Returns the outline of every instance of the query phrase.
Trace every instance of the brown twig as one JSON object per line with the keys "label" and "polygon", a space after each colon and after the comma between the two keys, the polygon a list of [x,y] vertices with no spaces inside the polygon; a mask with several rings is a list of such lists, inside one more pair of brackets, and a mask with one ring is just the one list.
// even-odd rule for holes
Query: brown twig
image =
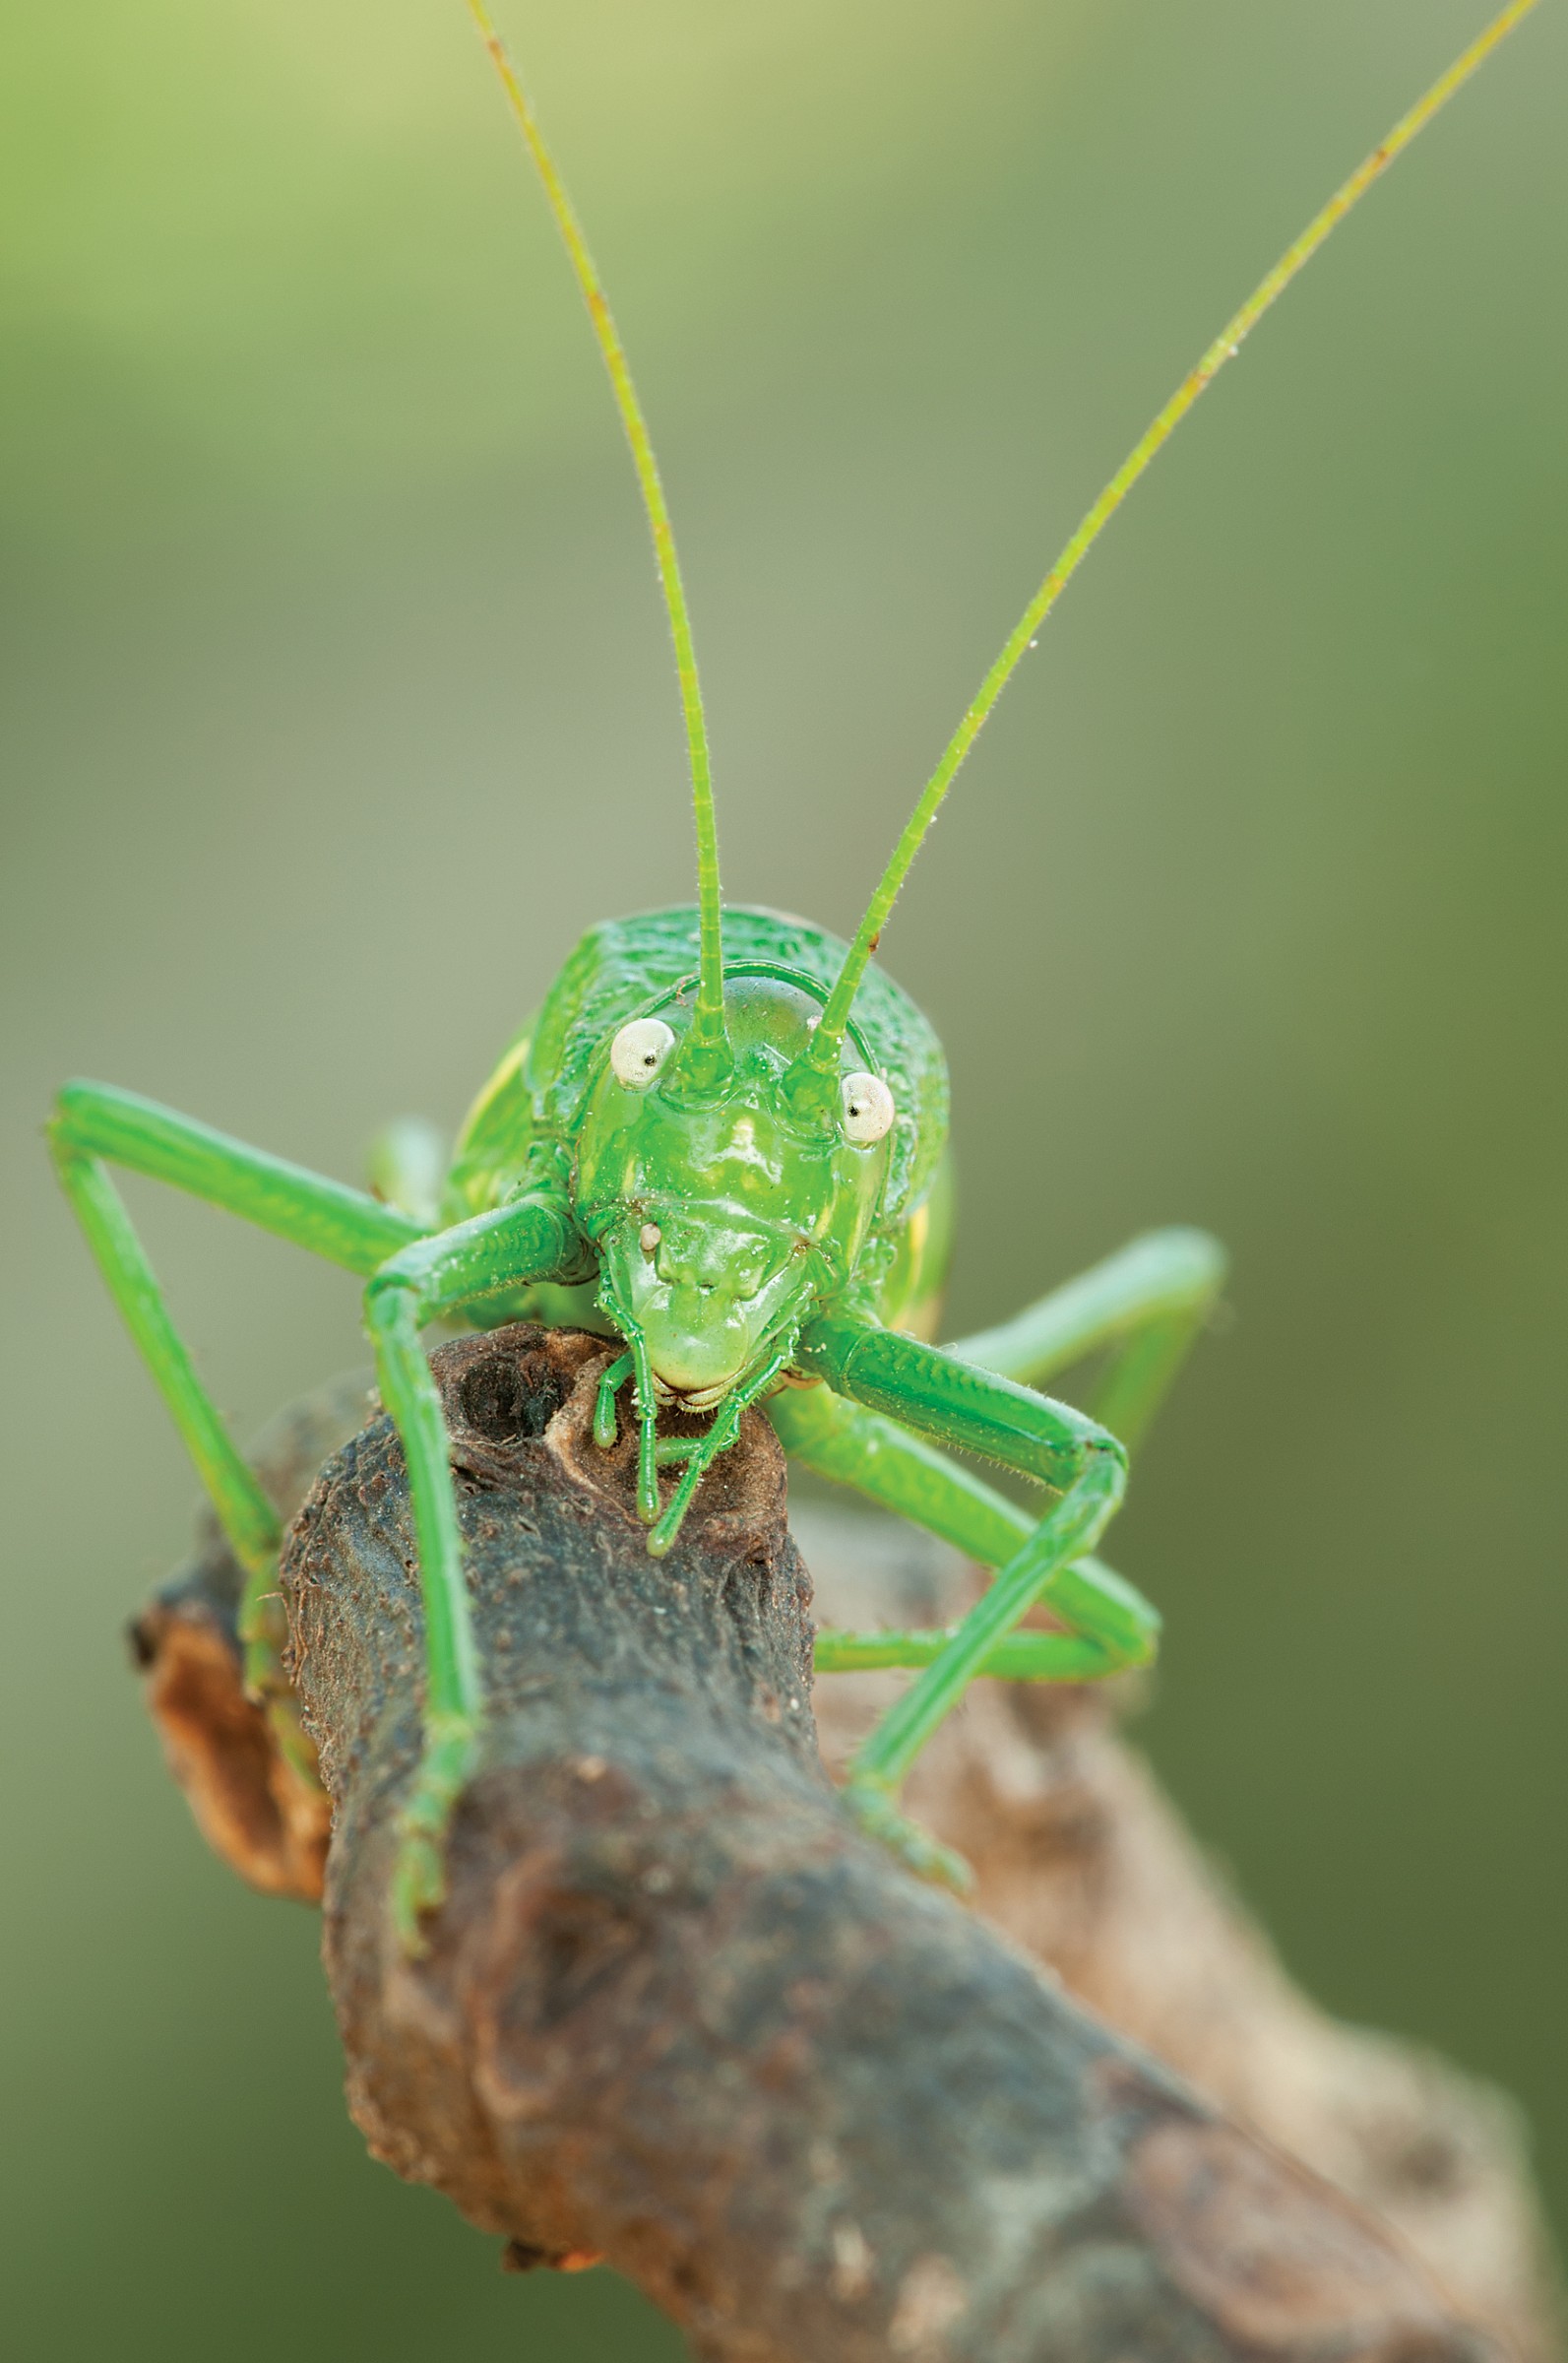
{"label": "brown twig", "polygon": [[[784,1523],[782,1458],[767,1423],[752,1416],[668,1561],[650,1561],[631,1504],[630,1441],[606,1457],[588,1440],[600,1341],[518,1327],[437,1351],[490,1702],[486,1758],[451,1833],[451,1894],[420,1961],[401,1955],[386,1911],[395,1816],[417,1750],[420,1625],[402,1451],[380,1419],[336,1454],[295,1520],[283,1568],[301,1697],[335,1806],[326,1883],[326,1956],[349,2063],[350,2103],[373,2147],[404,2173],[436,2184],[524,2263],[608,2258],[650,2291],[715,2363],[842,2363],[1302,2357],[1431,2363],[1503,2351],[1462,2320],[1410,2254],[1360,2207],[1197,2096],[972,1913],[916,1884],[844,1821],[818,1756],[809,1696],[810,1582]],[[220,1628],[228,1579],[212,1555],[141,1629],[156,1682],[187,1627]],[[311,1861],[270,1781],[244,1828],[248,1875],[307,1893]],[[188,1710],[180,1738],[187,1781],[235,1784],[232,1714],[212,1721],[209,1768]],[[1003,1856],[981,1861],[994,1898]],[[1029,1819],[1002,1821],[1016,1849]]]}

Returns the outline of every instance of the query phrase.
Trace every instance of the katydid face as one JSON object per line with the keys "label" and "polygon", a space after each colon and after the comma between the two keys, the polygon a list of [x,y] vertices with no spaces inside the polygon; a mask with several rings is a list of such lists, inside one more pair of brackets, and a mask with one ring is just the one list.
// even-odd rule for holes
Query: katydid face
{"label": "katydid face", "polygon": [[[686,1051],[693,1017],[683,996],[672,993],[606,1041],[574,1146],[573,1200],[578,1222],[601,1257],[601,1309],[628,1340],[645,1345],[657,1390],[682,1398],[691,1410],[709,1409],[793,1342],[805,1317],[849,1279],[875,1216],[887,1175],[893,1112],[885,1087],[867,1074],[864,1052],[846,1041],[839,1094],[806,1110],[792,1105],[786,1081],[810,1042],[821,999],[780,976],[731,980],[723,997],[730,1060],[719,1083],[694,1080]],[[877,1101],[868,1119],[861,1110],[867,1096]]]}

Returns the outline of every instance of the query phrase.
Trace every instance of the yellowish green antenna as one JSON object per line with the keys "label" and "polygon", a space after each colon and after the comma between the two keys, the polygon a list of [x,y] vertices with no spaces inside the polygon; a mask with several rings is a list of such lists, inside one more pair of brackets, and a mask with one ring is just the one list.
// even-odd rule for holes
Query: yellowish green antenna
{"label": "yellowish green antenna", "polygon": [[700,935],[698,998],[692,1033],[699,1043],[715,1047],[724,1042],[721,894],[716,817],[705,715],[680,566],[658,464],[627,357],[579,221],[522,82],[481,0],[468,0],[469,9],[498,75],[512,113],[527,145],[586,304],[630,449],[650,524],[655,556],[669,623],[687,735],[697,842]]}
{"label": "yellowish green antenna", "polygon": [[1537,1],[1512,0],[1348,177],[1275,265],[1192,369],[1110,479],[1050,569],[982,681],[927,783],[873,894],[805,1057],[819,1072],[834,1074],[854,995],[912,862],[962,763],[1051,608],[1118,506],[1168,438],[1267,310],[1377,178],[1446,104]]}

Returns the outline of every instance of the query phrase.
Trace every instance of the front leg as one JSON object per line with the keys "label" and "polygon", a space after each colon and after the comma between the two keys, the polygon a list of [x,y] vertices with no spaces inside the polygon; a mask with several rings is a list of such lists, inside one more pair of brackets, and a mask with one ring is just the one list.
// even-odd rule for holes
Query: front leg
{"label": "front leg", "polygon": [[407,1459],[425,1629],[426,1680],[422,1752],[416,1779],[402,1812],[391,1900],[400,1937],[409,1953],[421,1948],[420,1915],[438,1907],[445,1894],[444,1839],[453,1811],[477,1757],[482,1710],[482,1683],[469,1607],[444,1414],[419,1335],[421,1324],[498,1289],[577,1275],[583,1249],[564,1203],[539,1195],[471,1219],[402,1251],[372,1276],[365,1293],[365,1318],[385,1407],[397,1428]]}
{"label": "front leg", "polygon": [[961,1881],[964,1867],[901,1817],[893,1800],[919,1751],[1029,1609],[1043,1602],[1076,1633],[1095,1640],[1119,1638],[1129,1660],[1151,1653],[1155,1622],[1128,1587],[1109,1599],[1079,1566],[1121,1502],[1126,1481],[1126,1451],[1109,1433],[1071,1408],[902,1334],[851,1317],[831,1317],[813,1324],[801,1339],[800,1360],[839,1394],[951,1445],[1016,1469],[1059,1491],[1060,1499],[1035,1524],[957,1629],[854,1754],[845,1799],[866,1827],[893,1844],[923,1874]]}

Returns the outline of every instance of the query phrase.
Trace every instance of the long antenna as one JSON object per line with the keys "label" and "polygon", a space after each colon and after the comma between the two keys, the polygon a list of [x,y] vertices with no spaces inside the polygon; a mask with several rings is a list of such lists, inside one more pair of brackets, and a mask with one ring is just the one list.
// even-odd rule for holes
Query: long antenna
{"label": "long antenna", "polygon": [[698,996],[691,1035],[710,1048],[724,1045],[721,895],[716,817],[705,715],[681,572],[659,468],[631,370],[598,275],[572,203],[521,81],[481,0],[466,1],[500,80],[511,110],[529,150],[583,296],[611,386],[644,499],[673,646],[688,745],[697,842],[700,937]]}
{"label": "long antenna", "polygon": [[821,1073],[834,1073],[853,998],[907,874],[955,776],[1047,614],[1127,493],[1257,322],[1377,178],[1425,127],[1537,1],[1512,0],[1342,185],[1221,332],[1100,492],[1035,593],[969,706],[910,815],[867,909],[802,1062]]}

